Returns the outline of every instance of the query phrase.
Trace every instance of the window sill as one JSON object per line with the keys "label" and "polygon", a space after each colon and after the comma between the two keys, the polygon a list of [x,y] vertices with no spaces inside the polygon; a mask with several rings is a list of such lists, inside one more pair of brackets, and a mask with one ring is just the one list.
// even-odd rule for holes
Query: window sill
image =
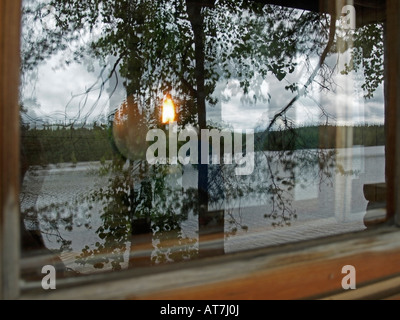
{"label": "window sill", "polygon": [[[368,297],[389,297],[400,293],[400,279],[388,280],[388,278],[397,276],[400,269],[400,233],[397,227],[387,225],[351,235],[344,235],[275,247],[188,262],[181,264],[159,267],[145,271],[140,270],[121,272],[117,274],[92,276],[85,279],[86,283],[80,283],[75,279],[59,280],[56,290],[46,292],[41,289],[22,290],[21,299],[132,299],[161,300],[213,300],[217,299],[240,300],[299,299],[319,298],[338,299],[356,299]],[[356,269],[357,290],[345,292],[340,285],[344,276],[341,272],[344,265],[353,265]]]}

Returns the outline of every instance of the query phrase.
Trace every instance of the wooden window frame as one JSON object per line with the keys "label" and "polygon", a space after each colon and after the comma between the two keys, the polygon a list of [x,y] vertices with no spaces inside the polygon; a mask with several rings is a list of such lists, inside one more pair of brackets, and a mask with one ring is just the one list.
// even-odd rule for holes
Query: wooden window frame
{"label": "wooden window frame", "polygon": [[[60,280],[57,289],[48,291],[34,289],[21,291],[19,274],[20,256],[19,229],[19,113],[18,99],[20,56],[20,28],[21,0],[0,0],[0,183],[0,299],[197,299],[201,300],[220,299],[302,299],[325,298],[329,299],[400,298],[400,180],[400,126],[397,122],[397,117],[400,113],[400,65],[398,59],[400,55],[400,3],[396,0],[387,0],[387,53],[386,61],[388,65],[385,84],[387,144],[387,186],[388,220],[384,224],[361,233],[349,234],[303,242],[187,262],[183,266],[179,264],[148,269],[121,272],[110,275],[95,275],[77,279],[73,278]],[[357,271],[357,290],[345,291],[341,288],[342,270],[343,265],[354,265]]]}
{"label": "wooden window frame", "polygon": [[20,254],[19,235],[19,133],[19,110],[18,101],[20,61],[20,26],[21,4],[20,0],[0,0],[0,172],[1,176],[0,181],[0,292],[0,298],[8,299],[18,297],[20,293],[19,288],[19,258]]}

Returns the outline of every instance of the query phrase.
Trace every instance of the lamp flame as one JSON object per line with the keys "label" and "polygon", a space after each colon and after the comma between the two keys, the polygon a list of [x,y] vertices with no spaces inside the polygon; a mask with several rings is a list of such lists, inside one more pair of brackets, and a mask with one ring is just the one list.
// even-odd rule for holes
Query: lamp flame
{"label": "lamp flame", "polygon": [[168,95],[164,100],[163,104],[162,113],[162,122],[163,124],[170,123],[175,121],[175,106],[173,101],[170,95]]}

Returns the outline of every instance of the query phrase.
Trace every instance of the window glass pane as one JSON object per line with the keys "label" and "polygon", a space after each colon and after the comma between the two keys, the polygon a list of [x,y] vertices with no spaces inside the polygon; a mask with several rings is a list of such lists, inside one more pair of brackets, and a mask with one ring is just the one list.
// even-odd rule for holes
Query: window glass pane
{"label": "window glass pane", "polygon": [[67,277],[173,263],[346,233],[363,232],[370,224],[385,219],[385,201],[384,4],[380,2],[344,6],[341,0],[319,8],[319,0],[306,3],[281,1],[129,1],[28,0],[23,2],[22,65],[20,97],[22,141],[21,155],[22,275],[26,281],[42,278],[41,267],[56,264],[60,275]]}

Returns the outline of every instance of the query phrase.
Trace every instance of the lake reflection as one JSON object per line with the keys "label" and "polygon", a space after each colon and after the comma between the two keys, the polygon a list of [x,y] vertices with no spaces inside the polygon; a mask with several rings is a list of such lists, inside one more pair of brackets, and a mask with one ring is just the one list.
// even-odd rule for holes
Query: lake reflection
{"label": "lake reflection", "polygon": [[[277,161],[270,163],[274,178],[264,172],[268,168],[267,157],[276,157],[276,152],[256,152],[256,169],[252,176],[244,177],[230,176],[229,168],[217,174],[210,168],[210,190],[208,232],[199,236],[199,224],[204,224],[197,215],[191,194],[196,191],[198,173],[195,166],[165,166],[162,172],[153,172],[153,185],[159,183],[163,191],[159,194],[150,192],[153,201],[148,215],[133,214],[128,197],[146,189],[146,179],[133,181],[138,175],[128,170],[140,170],[138,161],[130,168],[126,163],[116,171],[110,170],[111,163],[79,163],[73,168],[70,164],[33,168],[26,173],[21,194],[21,208],[26,228],[30,230],[39,230],[46,246],[59,255],[67,267],[79,273],[88,273],[107,270],[115,270],[182,261],[196,258],[210,252],[221,254],[363,230],[365,226],[363,221],[368,204],[363,193],[363,185],[384,182],[385,157],[383,147],[361,147],[336,150],[333,164],[323,176],[317,163],[302,170],[299,163],[290,170]],[[317,150],[297,150],[292,157],[296,159],[304,158],[303,152],[316,154]],[[273,180],[282,189],[281,193],[270,192]],[[217,188],[211,186],[216,179],[222,179]],[[136,207],[142,206],[146,199],[135,202]],[[283,197],[284,207],[279,202],[279,197]],[[292,179],[293,185],[288,187],[288,179]]]}

